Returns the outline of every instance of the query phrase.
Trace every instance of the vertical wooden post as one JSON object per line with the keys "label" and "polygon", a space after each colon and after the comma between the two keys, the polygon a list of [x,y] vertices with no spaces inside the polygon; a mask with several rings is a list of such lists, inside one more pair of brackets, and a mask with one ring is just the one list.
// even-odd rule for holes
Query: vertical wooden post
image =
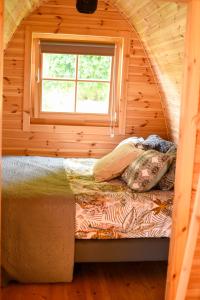
{"label": "vertical wooden post", "polygon": [[196,246],[199,232],[200,232],[200,176],[199,176],[197,192],[195,198],[194,206],[192,214],[191,219],[186,246],[183,263],[181,270],[180,277],[178,284],[177,292],[176,296],[176,300],[181,300],[185,299],[189,280],[193,261]]}
{"label": "vertical wooden post", "polygon": [[[2,140],[2,94],[3,76],[3,0],[0,0],[0,162],[1,162],[1,158]],[[0,246],[1,244],[1,192],[0,194]],[[1,163],[0,164],[0,191],[1,189]],[[0,247],[0,267],[1,265],[1,245]]]}
{"label": "vertical wooden post", "polygon": [[200,0],[190,0],[188,3],[187,26],[186,34],[185,57],[185,62],[181,106],[181,112],[179,142],[177,160],[177,166],[175,188],[175,193],[173,217],[172,234],[170,246],[169,263],[167,281],[165,300],[172,300],[176,299],[177,288],[184,256],[189,224],[192,190],[192,186],[194,163],[194,157],[196,141],[197,125],[196,118],[198,113],[200,82]]}

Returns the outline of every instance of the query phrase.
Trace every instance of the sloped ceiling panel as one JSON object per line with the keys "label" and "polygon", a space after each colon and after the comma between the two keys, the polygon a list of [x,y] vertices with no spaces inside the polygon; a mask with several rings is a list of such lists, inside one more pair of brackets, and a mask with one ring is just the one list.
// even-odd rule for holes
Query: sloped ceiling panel
{"label": "sloped ceiling panel", "polygon": [[[165,100],[165,106],[168,126],[171,130],[171,135],[173,139],[177,141],[178,137],[180,102],[181,83],[183,67],[184,43],[184,39],[186,19],[186,4],[181,3],[169,2],[161,0],[104,0],[109,6],[109,2],[116,5],[123,14],[136,29],[147,50],[154,68],[156,72],[158,80],[160,81]],[[36,0],[26,0],[22,1],[16,0],[5,0],[5,37],[4,41],[5,47],[22,19],[38,6],[46,1]],[[56,0],[50,0],[51,4],[56,4]]]}
{"label": "sloped ceiling panel", "polygon": [[178,140],[179,122],[181,85],[183,70],[184,46],[184,39],[186,27],[186,21],[187,5],[179,2],[174,2],[151,0],[130,0],[126,1],[120,0],[113,0],[113,3],[123,12],[130,22],[136,29],[147,50],[158,79],[160,81],[165,100],[165,106],[168,126],[171,130],[171,136],[176,141]]}
{"label": "sloped ceiling panel", "polygon": [[4,45],[6,46],[8,42],[11,38],[17,27],[20,24],[21,20],[40,4],[41,1],[37,0],[26,0],[22,1],[16,0],[5,0],[5,12],[4,39]]}

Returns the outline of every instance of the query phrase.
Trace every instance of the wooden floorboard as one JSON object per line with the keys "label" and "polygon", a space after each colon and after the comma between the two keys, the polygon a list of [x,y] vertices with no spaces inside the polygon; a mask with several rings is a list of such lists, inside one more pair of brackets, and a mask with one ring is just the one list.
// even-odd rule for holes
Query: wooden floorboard
{"label": "wooden floorboard", "polygon": [[146,262],[144,263],[104,263],[78,264],[75,266],[74,279],[72,283],[64,284],[22,284],[12,283],[1,290],[1,299],[4,300],[160,300],[164,299],[164,295],[167,266],[165,262]]}

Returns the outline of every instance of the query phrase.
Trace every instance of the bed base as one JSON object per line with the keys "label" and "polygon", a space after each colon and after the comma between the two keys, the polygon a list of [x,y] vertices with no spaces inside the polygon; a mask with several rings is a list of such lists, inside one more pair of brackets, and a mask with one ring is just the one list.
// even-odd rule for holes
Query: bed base
{"label": "bed base", "polygon": [[168,259],[169,242],[169,238],[135,238],[133,239],[107,240],[76,240],[75,245],[75,262],[117,262],[140,261],[164,261]]}

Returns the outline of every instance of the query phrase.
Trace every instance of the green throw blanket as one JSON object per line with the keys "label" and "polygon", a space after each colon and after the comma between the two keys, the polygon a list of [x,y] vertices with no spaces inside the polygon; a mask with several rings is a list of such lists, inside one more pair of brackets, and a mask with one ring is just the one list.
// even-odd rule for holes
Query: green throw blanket
{"label": "green throw blanket", "polygon": [[34,157],[4,157],[2,162],[3,168],[2,218],[2,267],[10,278],[23,282],[68,282],[72,280],[74,259],[74,243],[75,205],[73,196],[68,184],[62,158]]}

